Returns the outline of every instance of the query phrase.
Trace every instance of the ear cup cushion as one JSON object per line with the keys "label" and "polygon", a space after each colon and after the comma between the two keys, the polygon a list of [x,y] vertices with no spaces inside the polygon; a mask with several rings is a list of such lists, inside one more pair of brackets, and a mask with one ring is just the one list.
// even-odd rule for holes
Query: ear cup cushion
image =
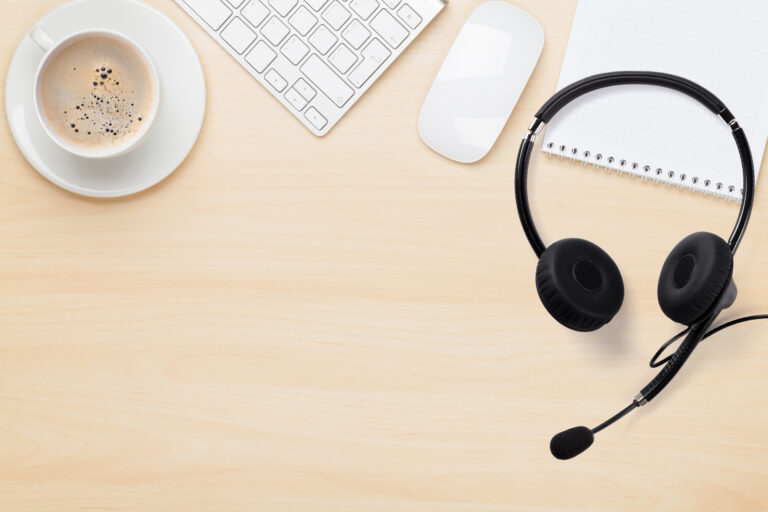
{"label": "ear cup cushion", "polygon": [[679,243],[668,256],[661,270],[657,291],[659,303],[663,312],[673,321],[686,325],[694,324],[710,311],[730,281],[733,269],[733,255],[727,242],[715,234],[704,232],[699,232],[688,236]]}
{"label": "ear cup cushion", "polygon": [[598,246],[584,239],[568,238],[554,243],[545,250],[539,261],[536,272],[536,285],[539,296],[546,309],[558,322],[571,329],[584,332],[596,330],[610,321],[620,309],[624,296],[624,285],[619,269],[609,255]]}

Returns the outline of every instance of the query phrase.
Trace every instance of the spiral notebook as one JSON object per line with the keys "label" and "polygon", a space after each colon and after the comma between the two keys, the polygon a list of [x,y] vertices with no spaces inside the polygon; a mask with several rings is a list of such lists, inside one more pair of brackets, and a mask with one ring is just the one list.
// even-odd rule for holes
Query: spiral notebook
{"label": "spiral notebook", "polygon": [[[747,134],[757,169],[761,164],[768,132],[768,0],[579,0],[558,87],[596,73],[621,70],[646,70],[673,73],[694,80],[712,91],[726,103]],[[742,179],[738,153],[727,126],[708,110],[679,92],[648,86],[629,86],[602,90],[585,96],[568,105],[547,127],[541,149],[545,152],[672,186],[690,189],[710,195],[741,200]]]}

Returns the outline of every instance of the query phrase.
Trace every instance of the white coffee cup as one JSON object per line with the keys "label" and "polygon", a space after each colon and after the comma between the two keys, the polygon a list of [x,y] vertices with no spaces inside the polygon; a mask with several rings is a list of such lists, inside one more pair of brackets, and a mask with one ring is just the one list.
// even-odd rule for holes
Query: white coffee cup
{"label": "white coffee cup", "polygon": [[[74,155],[86,158],[97,159],[110,158],[125,154],[139,146],[146,138],[154,124],[159,109],[160,99],[159,77],[155,65],[145,51],[136,42],[124,35],[113,31],[102,29],[95,29],[79,31],[71,34],[58,41],[54,40],[44,28],[36,26],[30,31],[29,36],[34,43],[43,50],[45,54],[36,71],[34,82],[34,105],[36,114],[44,130],[51,139],[64,150]],[[53,130],[44,114],[41,97],[41,77],[46,67],[57,55],[60,50],[80,39],[91,36],[107,36],[119,39],[134,49],[139,56],[144,60],[150,72],[154,92],[153,105],[140,130],[132,137],[119,146],[103,149],[89,149],[75,146],[65,140]]]}

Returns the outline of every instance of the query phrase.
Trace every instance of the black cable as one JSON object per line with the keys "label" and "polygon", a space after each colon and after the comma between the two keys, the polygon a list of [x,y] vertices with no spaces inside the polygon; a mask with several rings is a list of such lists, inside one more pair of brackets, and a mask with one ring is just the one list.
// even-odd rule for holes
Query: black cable
{"label": "black cable", "polygon": [[709,331],[702,339],[702,341],[707,338],[716,333],[728,327],[744,322],[762,319],[768,319],[768,314],[761,314],[757,315],[753,315],[740,318],[727,322]]}
{"label": "black cable", "polygon": [[[690,326],[676,335],[664,343],[654,355],[651,359],[649,364],[651,368],[657,368],[669,361],[672,355],[668,356],[662,360],[658,360],[658,357],[673,343],[685,335],[690,331]],[[768,319],[768,314],[762,314],[743,317],[724,323],[710,330],[702,337],[701,341],[708,338],[722,330],[727,328],[744,322],[762,319]]]}
{"label": "black cable", "polygon": [[663,353],[666,348],[679,339],[685,335],[690,331],[690,326],[688,328],[682,331],[664,343],[654,355],[651,359],[649,364],[651,368],[656,368],[661,366],[668,362],[672,355],[668,356],[661,361],[657,361],[658,357]]}
{"label": "black cable", "polygon": [[657,374],[639,393],[645,402],[649,402],[655,398],[674,378],[684,365],[708,330],[712,325],[717,315],[717,312],[711,314],[703,320],[695,324],[691,325],[689,330],[667,362],[660,370]]}

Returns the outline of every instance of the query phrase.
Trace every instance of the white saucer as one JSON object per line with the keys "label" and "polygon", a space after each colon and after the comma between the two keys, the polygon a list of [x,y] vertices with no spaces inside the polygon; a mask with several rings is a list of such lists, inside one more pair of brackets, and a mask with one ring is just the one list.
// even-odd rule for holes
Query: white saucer
{"label": "white saucer", "polygon": [[33,103],[33,84],[35,71],[44,53],[25,35],[13,58],[6,79],[6,110],[11,131],[18,146],[28,161],[40,174],[61,187],[77,194],[94,197],[118,197],[140,192],[162,181],[182,163],[196,142],[204,118],[206,99],[205,81],[200,61],[190,41],[174,23],[159,11],[136,0],[75,0],[48,13],[39,22],[56,39],[79,30],[98,27],[123,33],[143,47],[156,64],[160,80],[161,98],[159,113],[151,132],[141,146],[126,155],[102,161],[94,161],[74,156],[64,151],[47,136],[35,114]]}

